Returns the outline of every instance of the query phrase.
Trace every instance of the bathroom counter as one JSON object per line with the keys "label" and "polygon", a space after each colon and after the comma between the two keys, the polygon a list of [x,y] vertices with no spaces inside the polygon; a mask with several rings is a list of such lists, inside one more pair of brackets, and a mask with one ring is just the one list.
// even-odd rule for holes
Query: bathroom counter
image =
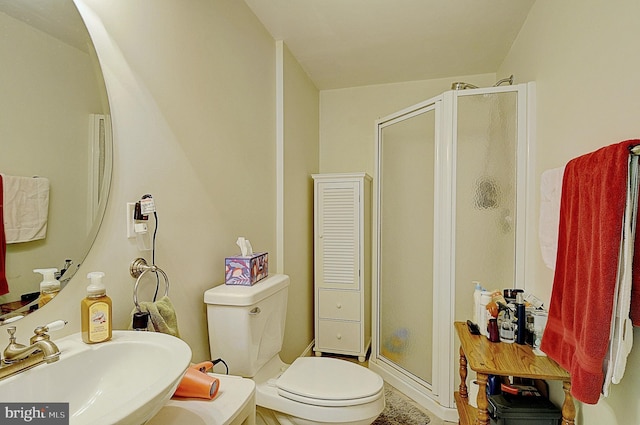
{"label": "bathroom counter", "polygon": [[[570,374],[551,359],[545,356],[536,356],[530,346],[511,343],[498,343],[490,342],[486,337],[478,335],[471,335],[465,322],[455,322],[454,326],[461,343],[460,350],[459,369],[461,381],[459,388],[454,394],[460,419],[460,425],[489,425],[488,402],[486,390],[488,375],[511,376],[526,378],[548,380],[562,380],[565,395],[562,411],[563,425],[573,425],[575,418],[575,408],[571,394],[571,379]],[[477,409],[469,404],[466,381],[467,375],[467,366],[476,372],[478,385]]]}

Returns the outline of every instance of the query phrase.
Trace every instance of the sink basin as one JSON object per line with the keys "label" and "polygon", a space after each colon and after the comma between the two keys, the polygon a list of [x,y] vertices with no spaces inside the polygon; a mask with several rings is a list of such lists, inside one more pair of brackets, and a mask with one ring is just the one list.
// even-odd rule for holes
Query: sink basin
{"label": "sink basin", "polygon": [[82,342],[80,333],[57,339],[52,338],[61,351],[60,359],[54,363],[41,365],[0,381],[0,393],[3,402],[69,402],[69,424],[123,424],[132,425],[143,424],[156,414],[171,397],[191,361],[191,351],[188,345],[178,338],[161,333],[126,331],[114,331],[112,340],[102,343],[90,345]]}

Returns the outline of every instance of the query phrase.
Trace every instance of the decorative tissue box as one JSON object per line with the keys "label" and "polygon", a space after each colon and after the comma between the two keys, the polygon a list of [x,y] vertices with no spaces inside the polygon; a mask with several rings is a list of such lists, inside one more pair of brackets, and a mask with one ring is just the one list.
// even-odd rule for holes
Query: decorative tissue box
{"label": "decorative tissue box", "polygon": [[239,285],[250,286],[268,276],[268,252],[256,253],[250,256],[242,257],[244,256],[229,257],[225,258],[225,284],[230,285]]}

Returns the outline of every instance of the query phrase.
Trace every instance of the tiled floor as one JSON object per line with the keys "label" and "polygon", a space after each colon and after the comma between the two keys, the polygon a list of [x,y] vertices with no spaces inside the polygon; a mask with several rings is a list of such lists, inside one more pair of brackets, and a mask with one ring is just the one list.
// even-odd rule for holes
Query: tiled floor
{"label": "tiled floor", "polygon": [[[428,425],[456,425],[458,422],[451,422],[442,420],[433,413],[429,411],[408,397],[405,396],[406,400],[417,408],[423,411],[428,415],[431,420]],[[363,366],[368,367],[368,360],[363,363],[358,361],[357,357],[344,356],[328,354],[323,354],[323,356],[327,356],[339,358],[345,360],[350,361]]]}

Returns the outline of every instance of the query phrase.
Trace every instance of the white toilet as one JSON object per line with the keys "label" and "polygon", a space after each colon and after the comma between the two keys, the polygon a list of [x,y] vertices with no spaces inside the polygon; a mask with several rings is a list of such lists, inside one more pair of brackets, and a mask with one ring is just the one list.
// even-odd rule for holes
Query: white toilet
{"label": "white toilet", "polygon": [[285,275],[273,275],[250,287],[246,286],[221,285],[206,291],[204,297],[207,309],[209,340],[212,359],[222,358],[229,368],[229,374],[252,378],[256,384],[257,424],[310,425],[330,424],[353,425],[371,425],[383,410],[385,406],[382,377],[364,367],[344,360],[321,357],[302,357],[295,360],[289,367],[279,357],[284,334],[289,277]]}

